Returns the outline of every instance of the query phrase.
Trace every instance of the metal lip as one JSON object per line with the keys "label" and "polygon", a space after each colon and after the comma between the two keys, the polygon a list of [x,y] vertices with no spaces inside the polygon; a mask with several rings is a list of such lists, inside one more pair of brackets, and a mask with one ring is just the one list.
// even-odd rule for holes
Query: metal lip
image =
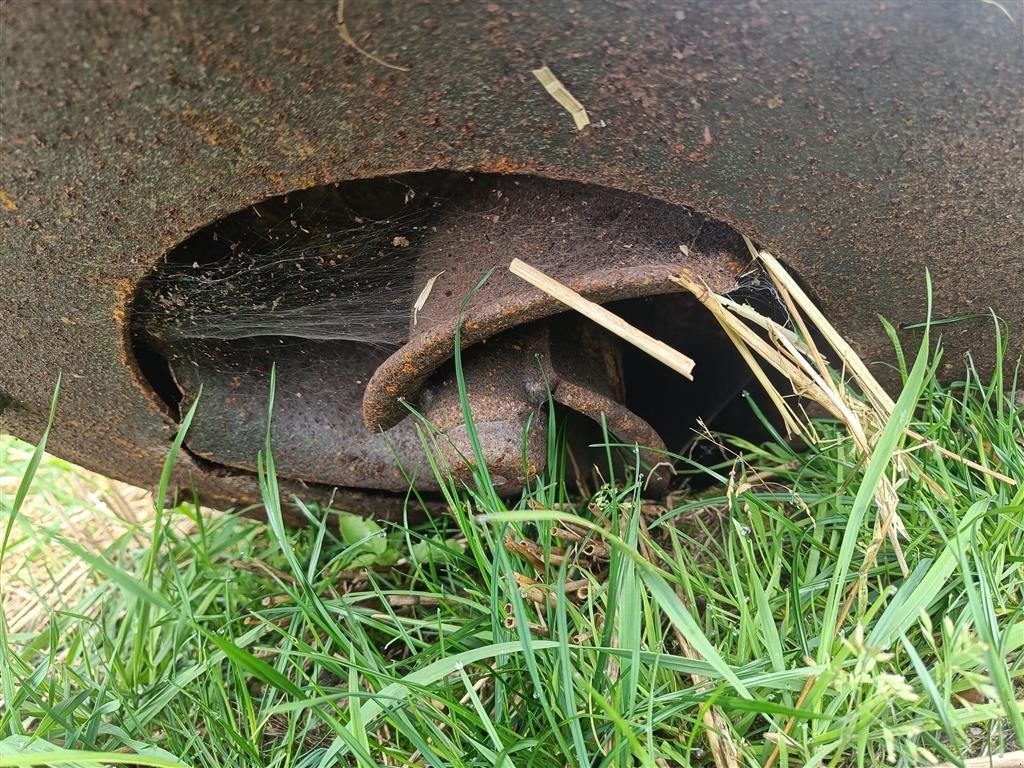
{"label": "metal lip", "polygon": [[[509,292],[467,308],[464,314],[450,318],[413,337],[379,366],[368,383],[363,399],[363,415],[367,426],[387,429],[406,413],[402,401],[414,401],[427,378],[455,354],[455,330],[462,323],[461,347],[465,349],[514,326],[536,321],[564,311],[565,307],[539,290],[523,284],[521,291]],[[624,268],[595,269],[563,282],[590,300],[601,303],[624,299],[683,292],[669,277],[682,269],[681,261],[668,259],[664,263]],[[734,257],[696,265],[698,274],[714,291],[727,291],[746,263]]]}

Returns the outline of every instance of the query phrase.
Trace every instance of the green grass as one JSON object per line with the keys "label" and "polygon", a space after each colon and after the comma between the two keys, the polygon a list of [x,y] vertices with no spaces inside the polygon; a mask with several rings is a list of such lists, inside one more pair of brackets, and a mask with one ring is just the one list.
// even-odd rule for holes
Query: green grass
{"label": "green grass", "polygon": [[[734,444],[734,458],[718,466],[686,470],[717,484],[663,506],[642,501],[640,477],[618,478],[588,499],[573,499],[565,489],[559,440],[551,439],[549,472],[516,502],[501,502],[482,471],[472,487],[458,487],[438,463],[450,514],[416,526],[370,522],[307,505],[308,529],[284,528],[281,499],[269,449],[259,458],[267,524],[230,514],[204,514],[189,500],[159,509],[153,522],[125,526],[99,553],[53,530],[39,531],[16,520],[21,505],[53,480],[49,458],[0,442],[3,472],[22,476],[25,492],[3,498],[4,551],[14,551],[36,536],[84,562],[89,585],[39,627],[1,637],[0,766],[114,763],[205,766],[618,766],[713,765],[709,743],[731,742],[741,765],[763,765],[778,747],[777,765],[917,765],[1018,748],[1024,737],[1024,440],[1018,382],[980,374],[968,362],[962,382],[946,387],[933,379],[935,356],[905,373],[904,412],[911,428],[949,450],[1016,479],[1014,486],[923,446],[909,453],[896,425],[880,438],[870,462],[858,460],[849,435],[833,420],[815,422],[822,441],[812,449]],[[907,577],[887,545],[865,573],[859,567],[872,538],[874,485],[895,456],[912,459],[919,471],[898,475]],[[858,591],[838,633],[834,625],[851,584]],[[441,438],[424,423],[421,436],[428,447]]]}

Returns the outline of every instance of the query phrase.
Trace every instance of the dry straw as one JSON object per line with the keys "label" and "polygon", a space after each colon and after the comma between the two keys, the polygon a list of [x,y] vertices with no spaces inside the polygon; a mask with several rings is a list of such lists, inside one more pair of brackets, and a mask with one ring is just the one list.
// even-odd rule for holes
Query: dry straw
{"label": "dry straw", "polygon": [[570,113],[574,120],[577,130],[582,130],[590,124],[590,119],[584,107],[565,87],[547,66],[532,71],[533,74],[553,98]]}
{"label": "dry straw", "polygon": [[[841,423],[849,433],[858,458],[866,464],[896,404],[858,355],[771,253],[757,249],[749,239],[744,238],[754,259],[770,277],[794,325],[789,329],[751,308],[716,293],[687,271],[669,278],[693,294],[721,326],[770,398],[788,432],[813,445],[819,439],[800,403],[812,401]],[[838,614],[834,631],[839,632],[857,598],[866,599],[867,577],[887,539],[904,575],[909,573],[900,541],[905,529],[898,512],[898,488],[912,476],[944,496],[943,490],[916,465],[911,453],[928,448],[1010,485],[1016,485],[1014,479],[941,447],[910,429],[903,430],[910,445],[892,454],[889,470],[881,475],[874,492],[877,511],[872,540],[864,554],[857,577],[849,587]],[[627,324],[616,316],[517,259],[509,270],[691,379],[694,361]],[[735,754],[719,743],[713,750],[718,766],[734,764]],[[791,718],[786,724],[766,765],[770,766],[778,757],[778,741],[788,735],[796,721]],[[816,679],[810,676],[795,705],[801,707]],[[780,378],[788,383],[791,392],[782,392],[774,382]]]}
{"label": "dry straw", "polygon": [[417,325],[419,312],[423,309],[430,295],[437,278],[444,274],[443,270],[428,279],[424,287],[415,301],[413,308],[413,326]]}
{"label": "dry straw", "polygon": [[511,272],[540,290],[587,317],[682,375],[688,379],[693,379],[694,360],[638,329],[602,306],[593,302],[537,269],[518,259],[513,259],[509,266]]}
{"label": "dry straw", "polygon": [[[771,398],[788,430],[813,444],[817,439],[807,420],[797,418],[791,402],[795,396],[816,403],[846,427],[861,461],[867,462],[878,438],[893,412],[895,403],[858,355],[771,253],[755,248],[751,240],[744,238],[752,256],[771,278],[790,315],[797,334],[774,321],[713,292],[688,273],[671,278],[692,293],[718,320]],[[850,586],[840,609],[834,631],[839,632],[858,596],[865,598],[867,576],[887,538],[904,575],[909,574],[899,538],[905,530],[897,509],[899,501],[898,488],[911,474],[940,491],[907,454],[916,448],[932,447],[947,456],[1012,485],[1015,480],[942,448],[909,429],[903,432],[915,445],[892,454],[890,471],[882,474],[874,492],[877,509],[872,540],[864,555],[856,580]],[[761,363],[777,371],[792,386],[791,394],[782,393],[770,380]],[[811,676],[795,704],[801,707],[816,679]],[[779,756],[778,741],[765,766],[770,767]],[[783,729],[783,735],[788,735],[796,721],[791,717]],[[767,341],[747,323],[757,326],[769,337]],[[828,345],[825,350],[819,349],[816,338]]]}

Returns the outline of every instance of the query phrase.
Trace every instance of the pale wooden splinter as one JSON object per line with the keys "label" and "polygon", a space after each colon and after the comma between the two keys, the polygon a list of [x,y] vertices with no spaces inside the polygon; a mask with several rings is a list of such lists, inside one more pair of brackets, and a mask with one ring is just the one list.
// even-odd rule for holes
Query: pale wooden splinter
{"label": "pale wooden splinter", "polygon": [[688,379],[693,380],[692,372],[695,365],[694,361],[690,358],[628,323],[604,307],[591,301],[535,268],[518,259],[513,259],[509,267],[509,271],[545,293],[573,309],[639,349]]}

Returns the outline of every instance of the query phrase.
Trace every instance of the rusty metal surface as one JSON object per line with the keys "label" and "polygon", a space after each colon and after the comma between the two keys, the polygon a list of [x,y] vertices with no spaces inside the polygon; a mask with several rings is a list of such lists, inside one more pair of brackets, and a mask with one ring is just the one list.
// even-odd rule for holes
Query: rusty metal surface
{"label": "rusty metal surface", "polygon": [[364,385],[374,368],[374,357],[358,345],[333,343],[289,341],[272,354],[265,349],[236,348],[231,356],[222,356],[216,368],[195,366],[186,361],[175,362],[175,375],[183,396],[181,408],[184,413],[192,406],[201,385],[202,392],[185,446],[195,455],[214,464],[255,473],[257,452],[262,451],[267,428],[271,367],[276,365],[276,396],[274,406],[272,445],[279,474],[286,478],[323,478],[322,484],[399,492],[407,485],[401,470],[420,475],[420,482],[431,486],[428,468],[425,478],[421,446],[412,422],[390,431],[386,441],[379,432],[364,427],[357,406]]}
{"label": "rusty metal surface", "polygon": [[[272,347],[239,345],[219,354],[216,366],[199,364],[203,355],[170,361],[182,399],[178,408],[185,414],[199,399],[185,443],[190,455],[221,471],[233,469],[256,473],[258,453],[264,449],[272,367],[276,391],[271,444],[280,478],[315,478],[318,485],[402,493],[413,478],[419,491],[437,491],[438,485],[424,453],[422,440],[426,440],[445,463],[446,474],[469,483],[476,460],[466,425],[453,365],[448,364],[431,377],[418,399],[421,418],[410,416],[386,432],[364,426],[358,406],[367,380],[384,354],[359,344],[281,339]],[[545,466],[547,458],[548,398],[599,423],[604,415],[610,433],[626,443],[665,450],[657,431],[625,406],[619,341],[569,315],[540,325],[505,332],[465,352],[463,363],[467,400],[474,417],[476,436],[493,483],[504,493],[516,493]],[[650,464],[658,463],[660,456],[646,451],[643,458]],[[587,445],[572,447],[582,457]]]}
{"label": "rusty metal surface", "polygon": [[[644,447],[640,458],[650,466],[659,462],[666,447],[656,430],[626,406],[621,363],[621,341],[570,314],[502,333],[466,351],[462,362],[474,427],[493,484],[502,491],[518,490],[546,466],[548,445],[548,399],[597,423],[604,421],[612,438]],[[453,364],[447,364],[432,377],[422,393],[423,413],[447,438],[437,444],[453,468],[455,478],[464,479],[475,459],[457,389]],[[582,443],[568,446],[586,467],[603,461],[604,450]],[[657,491],[665,477],[653,477],[650,487]],[[629,464],[629,456],[620,456],[619,464]]]}
{"label": "rusty metal surface", "polygon": [[[547,459],[547,411],[541,405],[545,398],[540,369],[532,354],[543,354],[546,334],[520,333],[513,331],[468,351],[463,359],[463,372],[468,400],[473,416],[474,435],[470,433],[466,422],[453,366],[438,372],[429,382],[419,397],[423,416],[442,433],[435,442],[439,454],[451,469],[451,476],[467,482],[478,461],[473,446],[474,436],[493,485],[502,492],[516,491],[545,468]],[[399,424],[395,429],[401,429],[408,421]]]}
{"label": "rusty metal surface", "polygon": [[[396,73],[361,57],[337,39],[333,0],[242,4],[194,2],[3,3],[2,8],[2,122],[0,220],[0,428],[31,440],[40,436],[56,372],[64,373],[61,407],[50,445],[56,454],[141,485],[155,482],[175,425],[138,387],[124,331],[126,300],[162,254],[208,222],[275,194],[329,182],[435,168],[524,173],[596,183],[689,206],[754,237],[793,266],[866,359],[890,357],[878,313],[899,325],[923,319],[923,269],[932,271],[938,316],[979,315],[944,328],[946,372],[953,374],[968,348],[982,366],[991,362],[989,306],[1010,323],[1012,357],[1021,352],[1024,294],[1016,289],[1022,264],[1022,5],[1005,2],[1015,22],[991,4],[960,2],[687,3],[597,2],[540,3],[348,2],[347,25],[361,44],[411,69]],[[259,494],[252,476],[216,473],[183,459],[177,476],[214,504],[252,500]],[[529,74],[539,64],[548,64],[589,112],[593,125],[581,133]],[[397,514],[398,500],[342,489],[338,503]]]}

